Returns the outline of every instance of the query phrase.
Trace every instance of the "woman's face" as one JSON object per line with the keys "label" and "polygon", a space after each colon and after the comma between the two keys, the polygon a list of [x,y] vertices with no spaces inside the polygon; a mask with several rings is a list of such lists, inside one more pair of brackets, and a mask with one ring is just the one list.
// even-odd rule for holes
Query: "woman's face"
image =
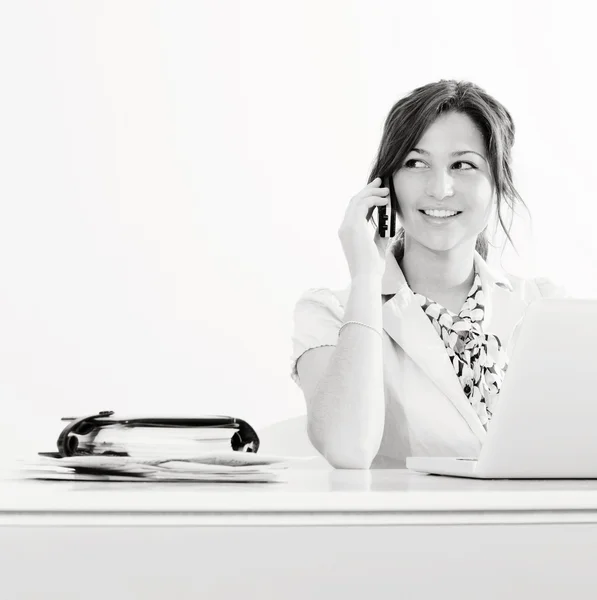
{"label": "woman's face", "polygon": [[[393,176],[394,185],[400,208],[400,220],[407,236],[413,241],[435,251],[446,251],[464,244],[475,244],[478,234],[487,226],[495,201],[491,176],[482,136],[472,120],[466,114],[455,112],[443,114],[430,126]],[[442,212],[432,216],[422,213],[426,210],[459,211],[455,217]]]}

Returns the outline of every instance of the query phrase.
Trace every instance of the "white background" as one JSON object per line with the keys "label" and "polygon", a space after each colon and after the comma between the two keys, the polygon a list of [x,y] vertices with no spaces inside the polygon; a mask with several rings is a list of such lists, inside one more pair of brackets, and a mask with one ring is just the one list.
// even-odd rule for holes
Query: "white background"
{"label": "white background", "polygon": [[593,58],[597,53],[589,3],[498,1],[445,2],[349,1],[77,1],[37,2],[17,0],[0,4],[0,394],[3,425],[21,418],[56,418],[105,409],[134,413],[229,414],[245,418],[258,427],[305,412],[302,394],[290,378],[292,311],[297,297],[308,287],[342,287],[348,283],[348,271],[337,234],[347,202],[367,181],[387,113],[398,99],[424,83],[449,78],[473,80],[502,102],[512,113],[518,130],[514,152],[516,183],[532,214],[532,230],[524,212],[513,232],[520,256],[507,247],[501,265],[515,274],[548,276],[579,297],[597,293],[595,217],[595,86]]}

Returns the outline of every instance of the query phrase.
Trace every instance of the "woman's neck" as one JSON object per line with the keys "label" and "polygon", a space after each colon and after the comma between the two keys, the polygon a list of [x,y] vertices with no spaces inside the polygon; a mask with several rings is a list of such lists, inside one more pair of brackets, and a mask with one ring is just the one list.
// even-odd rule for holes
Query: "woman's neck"
{"label": "woman's neck", "polygon": [[409,286],[415,292],[430,297],[445,294],[445,295],[465,293],[469,291],[474,281],[474,247],[470,248],[460,246],[444,252],[434,252],[418,244],[407,239],[405,243],[404,252],[400,265]]}

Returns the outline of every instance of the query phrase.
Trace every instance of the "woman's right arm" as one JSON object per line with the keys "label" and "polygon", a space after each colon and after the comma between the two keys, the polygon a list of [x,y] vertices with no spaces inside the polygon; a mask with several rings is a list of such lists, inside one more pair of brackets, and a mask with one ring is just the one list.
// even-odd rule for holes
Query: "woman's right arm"
{"label": "woman's right arm", "polygon": [[[334,468],[368,469],[378,451],[383,433],[385,412],[383,381],[382,342],[378,333],[362,325],[350,324],[343,328],[336,346],[325,346],[309,350],[302,355],[297,363],[297,370],[307,405],[307,429],[310,441]],[[381,281],[379,277],[363,275],[353,279],[343,321],[356,320],[371,325],[382,332],[381,303]]]}
{"label": "woman's right arm", "polygon": [[383,382],[381,281],[384,272],[388,240],[380,238],[377,231],[373,237],[366,218],[374,207],[389,204],[388,188],[380,188],[381,179],[376,178],[351,199],[341,226],[338,232],[351,274],[351,287],[343,318],[344,322],[357,321],[374,327],[376,331],[358,324],[349,324],[342,329],[335,346],[313,348],[304,353],[297,363],[297,370],[307,405],[307,429],[310,441],[333,467],[368,470],[379,449],[384,427],[385,407]]}

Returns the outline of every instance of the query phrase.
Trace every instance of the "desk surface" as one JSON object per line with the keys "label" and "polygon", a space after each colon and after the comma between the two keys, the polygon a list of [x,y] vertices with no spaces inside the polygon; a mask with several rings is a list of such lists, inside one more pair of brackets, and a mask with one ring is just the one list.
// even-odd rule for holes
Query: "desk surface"
{"label": "desk surface", "polygon": [[592,599],[595,595],[594,557],[597,552],[597,480],[487,481],[424,475],[403,470],[346,471],[290,467],[285,473],[286,482],[273,484],[156,483],[43,481],[22,480],[12,467],[0,472],[0,559],[3,565],[2,596],[17,597],[5,590],[19,590],[22,598],[78,600],[83,589],[87,599],[176,597],[183,600],[204,596],[222,598],[282,597],[291,600],[325,596],[395,598],[397,589],[410,598],[478,599],[480,589],[485,600],[511,598],[514,587],[519,597]]}
{"label": "desk surface", "polygon": [[[0,558],[4,567],[2,589],[20,589],[23,598],[78,599],[83,588],[88,599],[176,597],[182,600],[201,594],[221,598],[246,598],[250,589],[259,593],[250,597],[283,597],[289,600],[328,596],[394,598],[398,589],[410,598],[452,598],[460,600],[478,599],[480,589],[485,600],[510,598],[514,588],[518,597],[593,599],[595,595],[594,557],[597,551],[597,481],[481,481],[422,475],[402,470],[347,471],[290,469],[286,484],[233,484],[22,481],[5,479],[0,482]],[[109,576],[98,577],[98,564]]]}
{"label": "desk surface", "polygon": [[0,482],[0,513],[52,512],[201,513],[348,513],[352,512],[383,513],[475,512],[484,511],[594,511],[597,516],[597,480],[476,480],[419,474],[405,470],[312,470],[291,467],[284,474],[285,481],[276,483],[229,483],[85,482],[24,480],[19,478],[18,473],[7,471]]}

